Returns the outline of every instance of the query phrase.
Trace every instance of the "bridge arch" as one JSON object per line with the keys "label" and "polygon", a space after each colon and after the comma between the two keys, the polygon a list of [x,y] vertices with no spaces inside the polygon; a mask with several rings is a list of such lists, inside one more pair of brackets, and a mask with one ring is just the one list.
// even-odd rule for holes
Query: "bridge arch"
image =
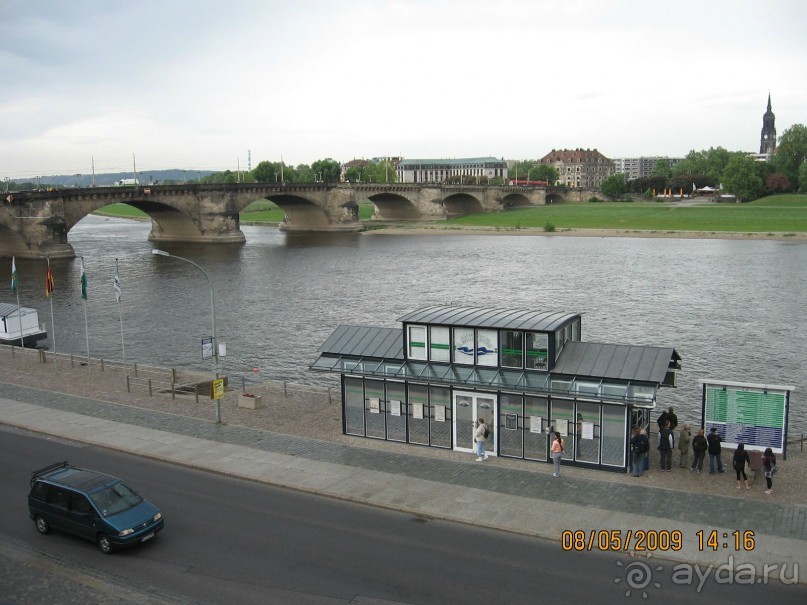
{"label": "bridge arch", "polygon": [[481,213],[485,211],[485,207],[481,201],[472,195],[465,193],[455,193],[444,198],[443,203],[446,218],[450,218],[472,214]]}
{"label": "bridge arch", "polygon": [[420,213],[414,203],[405,196],[391,192],[383,192],[376,194],[370,195],[365,199],[369,199],[376,207],[376,218],[384,220],[416,220],[420,218]]}
{"label": "bridge arch", "polygon": [[506,195],[502,199],[502,208],[506,210],[511,208],[531,206],[535,205],[529,198],[522,194],[515,193]]}
{"label": "bridge arch", "polygon": [[564,196],[559,193],[553,193],[547,192],[546,197],[546,204],[551,204],[562,203],[566,201]]}
{"label": "bridge arch", "polygon": [[[265,197],[274,203],[285,213],[285,218],[284,227],[288,229],[301,228],[320,228],[328,226],[331,222],[327,213],[318,205],[314,202],[298,195],[283,193],[285,194],[272,194]],[[353,212],[352,208],[345,211],[348,215]]]}

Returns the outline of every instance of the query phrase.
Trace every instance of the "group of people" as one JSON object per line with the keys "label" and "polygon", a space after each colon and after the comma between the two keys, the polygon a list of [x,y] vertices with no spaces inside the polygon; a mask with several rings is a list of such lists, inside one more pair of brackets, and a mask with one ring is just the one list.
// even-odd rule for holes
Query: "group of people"
{"label": "group of people", "polygon": [[[705,456],[709,454],[709,474],[725,473],[722,458],[722,440],[716,427],[712,427],[707,437],[701,428],[693,438],[691,426],[685,423],[679,434],[677,448],[680,452],[679,467],[688,468],[690,472],[701,473]],[[671,405],[657,420],[659,427],[658,446],[661,472],[671,472],[672,454],[676,446],[674,430],[679,422]],[[632,460],[632,475],[639,478],[649,467],[648,457],[650,449],[650,442],[646,432],[641,426],[634,426],[631,440]],[[733,456],[732,465],[736,473],[737,489],[741,489],[741,482],[744,481],[746,489],[750,489],[746,469],[750,467],[750,457],[743,444],[739,443]],[[776,470],[776,459],[771,448],[767,448],[762,457],[763,468],[767,487],[765,494],[773,494],[772,478]],[[690,464],[690,452],[694,456]]]}

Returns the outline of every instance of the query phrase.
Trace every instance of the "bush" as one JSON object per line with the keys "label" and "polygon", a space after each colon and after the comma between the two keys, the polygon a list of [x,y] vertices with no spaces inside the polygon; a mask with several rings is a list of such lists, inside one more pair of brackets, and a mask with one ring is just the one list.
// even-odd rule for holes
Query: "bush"
{"label": "bush", "polygon": [[555,227],[552,223],[548,222],[544,224],[544,231],[547,232],[553,232],[555,231]]}
{"label": "bush", "polygon": [[596,197],[593,196],[588,199],[588,203],[600,203],[604,201]]}

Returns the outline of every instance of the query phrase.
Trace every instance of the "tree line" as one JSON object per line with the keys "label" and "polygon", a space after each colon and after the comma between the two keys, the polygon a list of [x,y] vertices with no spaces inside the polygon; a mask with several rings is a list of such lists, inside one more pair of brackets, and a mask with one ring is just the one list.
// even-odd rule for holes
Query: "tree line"
{"label": "tree line", "polygon": [[796,124],[784,132],[774,153],[769,161],[758,161],[744,152],[731,152],[721,147],[698,151],[692,150],[682,161],[671,167],[668,160],[661,158],[656,161],[651,176],[627,181],[624,174],[617,174],[605,180],[601,188],[603,193],[613,198],[618,198],[628,193],[650,196],[670,189],[676,195],[680,193],[691,194],[694,188],[712,187],[736,196],[739,201],[750,201],[769,194],[798,192],[807,194],[807,126]]}

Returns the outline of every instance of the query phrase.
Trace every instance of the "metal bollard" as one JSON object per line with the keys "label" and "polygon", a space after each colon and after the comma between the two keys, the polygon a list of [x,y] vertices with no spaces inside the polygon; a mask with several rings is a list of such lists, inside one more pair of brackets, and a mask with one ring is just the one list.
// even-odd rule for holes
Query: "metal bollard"
{"label": "metal bollard", "polygon": [[332,403],[332,397],[331,388],[333,387],[328,387],[328,402],[330,406]]}
{"label": "metal bollard", "polygon": [[177,373],[175,368],[171,368],[171,382],[174,383],[177,381]]}
{"label": "metal bollard", "polygon": [[150,379],[148,379],[148,385],[149,395],[151,398],[152,394],[152,380]]}
{"label": "metal bollard", "polygon": [[287,382],[284,379],[283,383],[284,395],[286,397],[288,397],[287,388]]}
{"label": "metal bollard", "polygon": [[171,390],[172,400],[175,400],[175,384],[172,380],[171,386]]}
{"label": "metal bollard", "polygon": [[134,374],[136,378],[138,375],[138,370],[137,363],[134,363]]}
{"label": "metal bollard", "polygon": [[126,382],[127,392],[131,393],[131,391],[130,378],[128,374],[126,376]]}

